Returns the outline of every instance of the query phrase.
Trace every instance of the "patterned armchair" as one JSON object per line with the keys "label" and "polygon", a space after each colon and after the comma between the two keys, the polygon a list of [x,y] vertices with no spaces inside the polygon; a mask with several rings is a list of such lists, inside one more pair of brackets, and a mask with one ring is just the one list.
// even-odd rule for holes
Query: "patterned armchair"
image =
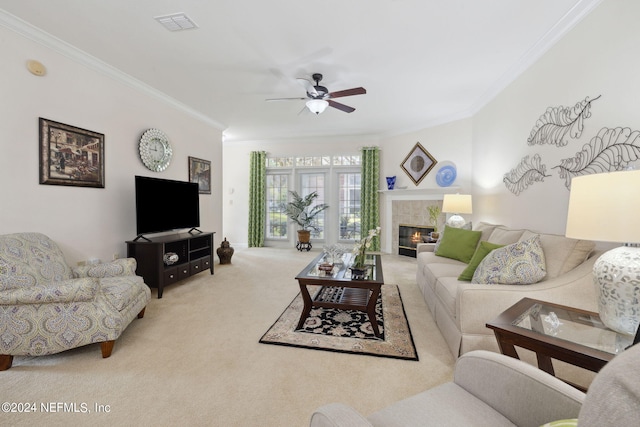
{"label": "patterned armchair", "polygon": [[40,233],[18,233],[0,236],[0,371],[11,368],[13,356],[22,355],[34,356],[52,354],[92,343],[101,343],[102,358],[110,357],[115,341],[134,318],[142,318],[147,304],[150,299],[150,290],[141,277],[135,275],[136,262],[133,258],[121,259],[109,263],[79,267],[73,270],[66,264],[62,252],[52,240]]}

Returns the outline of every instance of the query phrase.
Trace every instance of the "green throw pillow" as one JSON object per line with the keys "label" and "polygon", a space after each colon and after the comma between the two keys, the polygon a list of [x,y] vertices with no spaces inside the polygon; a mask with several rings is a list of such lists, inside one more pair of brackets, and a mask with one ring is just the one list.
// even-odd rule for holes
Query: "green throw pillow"
{"label": "green throw pillow", "polygon": [[540,427],[577,427],[578,425],[578,419],[563,419],[565,420],[560,420],[554,421],[547,423]]}
{"label": "green throw pillow", "polygon": [[482,260],[493,250],[501,247],[505,245],[496,244],[485,241],[481,241],[471,259],[468,265],[458,278],[458,280],[465,281],[471,281],[471,280],[476,269]]}
{"label": "green throw pillow", "polygon": [[461,261],[465,263],[469,263],[476,249],[476,247],[481,236],[481,231],[464,230],[464,229],[450,227],[445,225],[445,230],[441,240],[442,241],[436,251],[436,255],[454,259]]}

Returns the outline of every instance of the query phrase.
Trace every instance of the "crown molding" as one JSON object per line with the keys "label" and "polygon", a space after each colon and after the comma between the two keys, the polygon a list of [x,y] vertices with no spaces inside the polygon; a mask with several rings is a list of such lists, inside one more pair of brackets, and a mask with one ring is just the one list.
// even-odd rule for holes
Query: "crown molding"
{"label": "crown molding", "polygon": [[543,36],[499,79],[472,105],[465,111],[460,113],[463,115],[473,116],[491,101],[510,84],[514,81],[525,71],[537,61],[554,45],[576,26],[580,21],[594,10],[604,0],[581,0],[575,5]]}
{"label": "crown molding", "polygon": [[46,47],[76,62],[156,99],[165,103],[219,130],[224,130],[226,126],[201,113],[160,91],[85,52],[54,36],[1,9],[0,10],[0,24],[30,40]]}

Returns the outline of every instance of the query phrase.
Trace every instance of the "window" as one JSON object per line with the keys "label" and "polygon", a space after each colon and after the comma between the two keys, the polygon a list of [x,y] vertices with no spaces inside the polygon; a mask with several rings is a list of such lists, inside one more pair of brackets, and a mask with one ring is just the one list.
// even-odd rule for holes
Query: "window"
{"label": "window", "polygon": [[295,228],[288,219],[283,206],[289,201],[288,190],[295,190],[303,197],[315,191],[319,194],[314,203],[327,203],[330,208],[318,214],[313,223],[319,231],[311,230],[312,236],[320,245],[341,242],[353,242],[361,237],[360,217],[361,213],[361,176],[360,171],[361,155],[341,155],[321,156],[288,156],[268,157],[266,161],[267,165],[266,202],[267,200],[266,239],[291,242],[297,240]]}
{"label": "window", "polygon": [[[325,203],[325,173],[302,173],[300,175],[301,189],[300,194],[303,198],[313,192],[317,192],[318,196],[315,200],[315,204],[320,204]],[[323,239],[325,238],[324,228],[325,224],[325,216],[326,210],[317,215],[312,222],[312,226],[318,230],[311,230],[311,236],[316,238]]]}
{"label": "window", "polygon": [[266,179],[266,202],[267,207],[266,234],[266,238],[277,239],[287,239],[287,218],[284,207],[288,200],[288,190],[289,174],[267,174]]}
{"label": "window", "polygon": [[361,204],[361,175],[358,171],[357,173],[338,173],[338,201],[339,223],[339,240],[359,240],[361,232],[360,222]]}

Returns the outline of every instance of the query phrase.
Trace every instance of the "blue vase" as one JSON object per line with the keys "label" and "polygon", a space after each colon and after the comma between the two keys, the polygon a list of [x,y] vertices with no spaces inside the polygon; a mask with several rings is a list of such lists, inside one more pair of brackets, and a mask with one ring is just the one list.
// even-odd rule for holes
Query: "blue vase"
{"label": "blue vase", "polygon": [[390,177],[386,177],[387,184],[388,190],[393,190],[395,185],[396,180],[396,176],[392,176]]}

